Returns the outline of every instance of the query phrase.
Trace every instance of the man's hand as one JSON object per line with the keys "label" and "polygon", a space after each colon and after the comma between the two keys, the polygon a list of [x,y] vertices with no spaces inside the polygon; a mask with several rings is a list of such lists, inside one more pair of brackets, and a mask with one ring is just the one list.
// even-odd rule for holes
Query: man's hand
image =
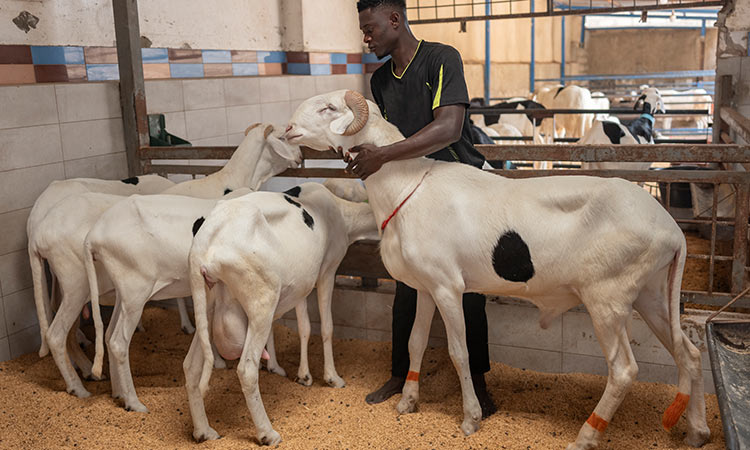
{"label": "man's hand", "polygon": [[348,162],[346,171],[354,174],[363,180],[379,170],[387,160],[385,157],[385,151],[380,147],[370,144],[364,144],[350,148],[349,152],[358,154],[352,159],[348,152],[343,159]]}

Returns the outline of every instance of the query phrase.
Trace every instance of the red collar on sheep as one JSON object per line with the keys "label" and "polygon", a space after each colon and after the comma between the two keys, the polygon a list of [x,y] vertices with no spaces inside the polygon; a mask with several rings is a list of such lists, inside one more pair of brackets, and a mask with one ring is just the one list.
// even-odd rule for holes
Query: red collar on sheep
{"label": "red collar on sheep", "polygon": [[406,197],[394,210],[389,216],[389,217],[382,222],[381,227],[381,231],[384,231],[390,220],[394,218],[394,217],[401,208],[407,201],[416,191],[422,183],[429,172],[428,169],[424,174],[422,178],[419,182],[415,187]]}

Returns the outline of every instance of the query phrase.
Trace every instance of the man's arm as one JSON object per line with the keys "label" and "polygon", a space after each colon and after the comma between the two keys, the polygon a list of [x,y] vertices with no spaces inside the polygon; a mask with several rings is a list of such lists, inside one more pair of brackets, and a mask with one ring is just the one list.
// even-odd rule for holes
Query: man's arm
{"label": "man's arm", "polygon": [[364,180],[379,169],[385,163],[391,161],[409,159],[425,156],[446,147],[460,139],[466,110],[466,106],[462,104],[454,104],[439,107],[433,110],[434,120],[418,132],[406,139],[390,145],[382,147],[368,144],[353,147],[349,152],[359,152],[354,159],[348,159],[349,163],[346,170]]}

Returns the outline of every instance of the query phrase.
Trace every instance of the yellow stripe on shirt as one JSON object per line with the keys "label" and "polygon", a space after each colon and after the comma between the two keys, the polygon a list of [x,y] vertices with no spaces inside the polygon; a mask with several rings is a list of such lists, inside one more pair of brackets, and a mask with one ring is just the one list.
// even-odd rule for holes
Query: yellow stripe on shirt
{"label": "yellow stripe on shirt", "polygon": [[440,106],[441,95],[443,82],[443,67],[442,63],[440,68],[439,75],[439,80],[437,88],[433,102],[432,107],[433,110]]}

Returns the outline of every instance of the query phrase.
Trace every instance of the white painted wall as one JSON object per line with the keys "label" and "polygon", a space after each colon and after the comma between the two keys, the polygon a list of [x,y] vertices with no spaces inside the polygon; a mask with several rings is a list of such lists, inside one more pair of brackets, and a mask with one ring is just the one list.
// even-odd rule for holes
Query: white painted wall
{"label": "white painted wall", "polygon": [[[141,35],[151,40],[153,47],[211,49],[273,50],[356,52],[362,51],[355,4],[350,0],[225,0],[219,2],[207,2],[203,0],[140,0],[138,3]],[[115,39],[111,1],[92,0],[45,1],[33,0],[4,0],[0,10],[0,23],[7,24],[0,28],[0,44],[115,46]],[[36,28],[26,33],[12,24],[12,19],[24,10],[40,18]]]}

